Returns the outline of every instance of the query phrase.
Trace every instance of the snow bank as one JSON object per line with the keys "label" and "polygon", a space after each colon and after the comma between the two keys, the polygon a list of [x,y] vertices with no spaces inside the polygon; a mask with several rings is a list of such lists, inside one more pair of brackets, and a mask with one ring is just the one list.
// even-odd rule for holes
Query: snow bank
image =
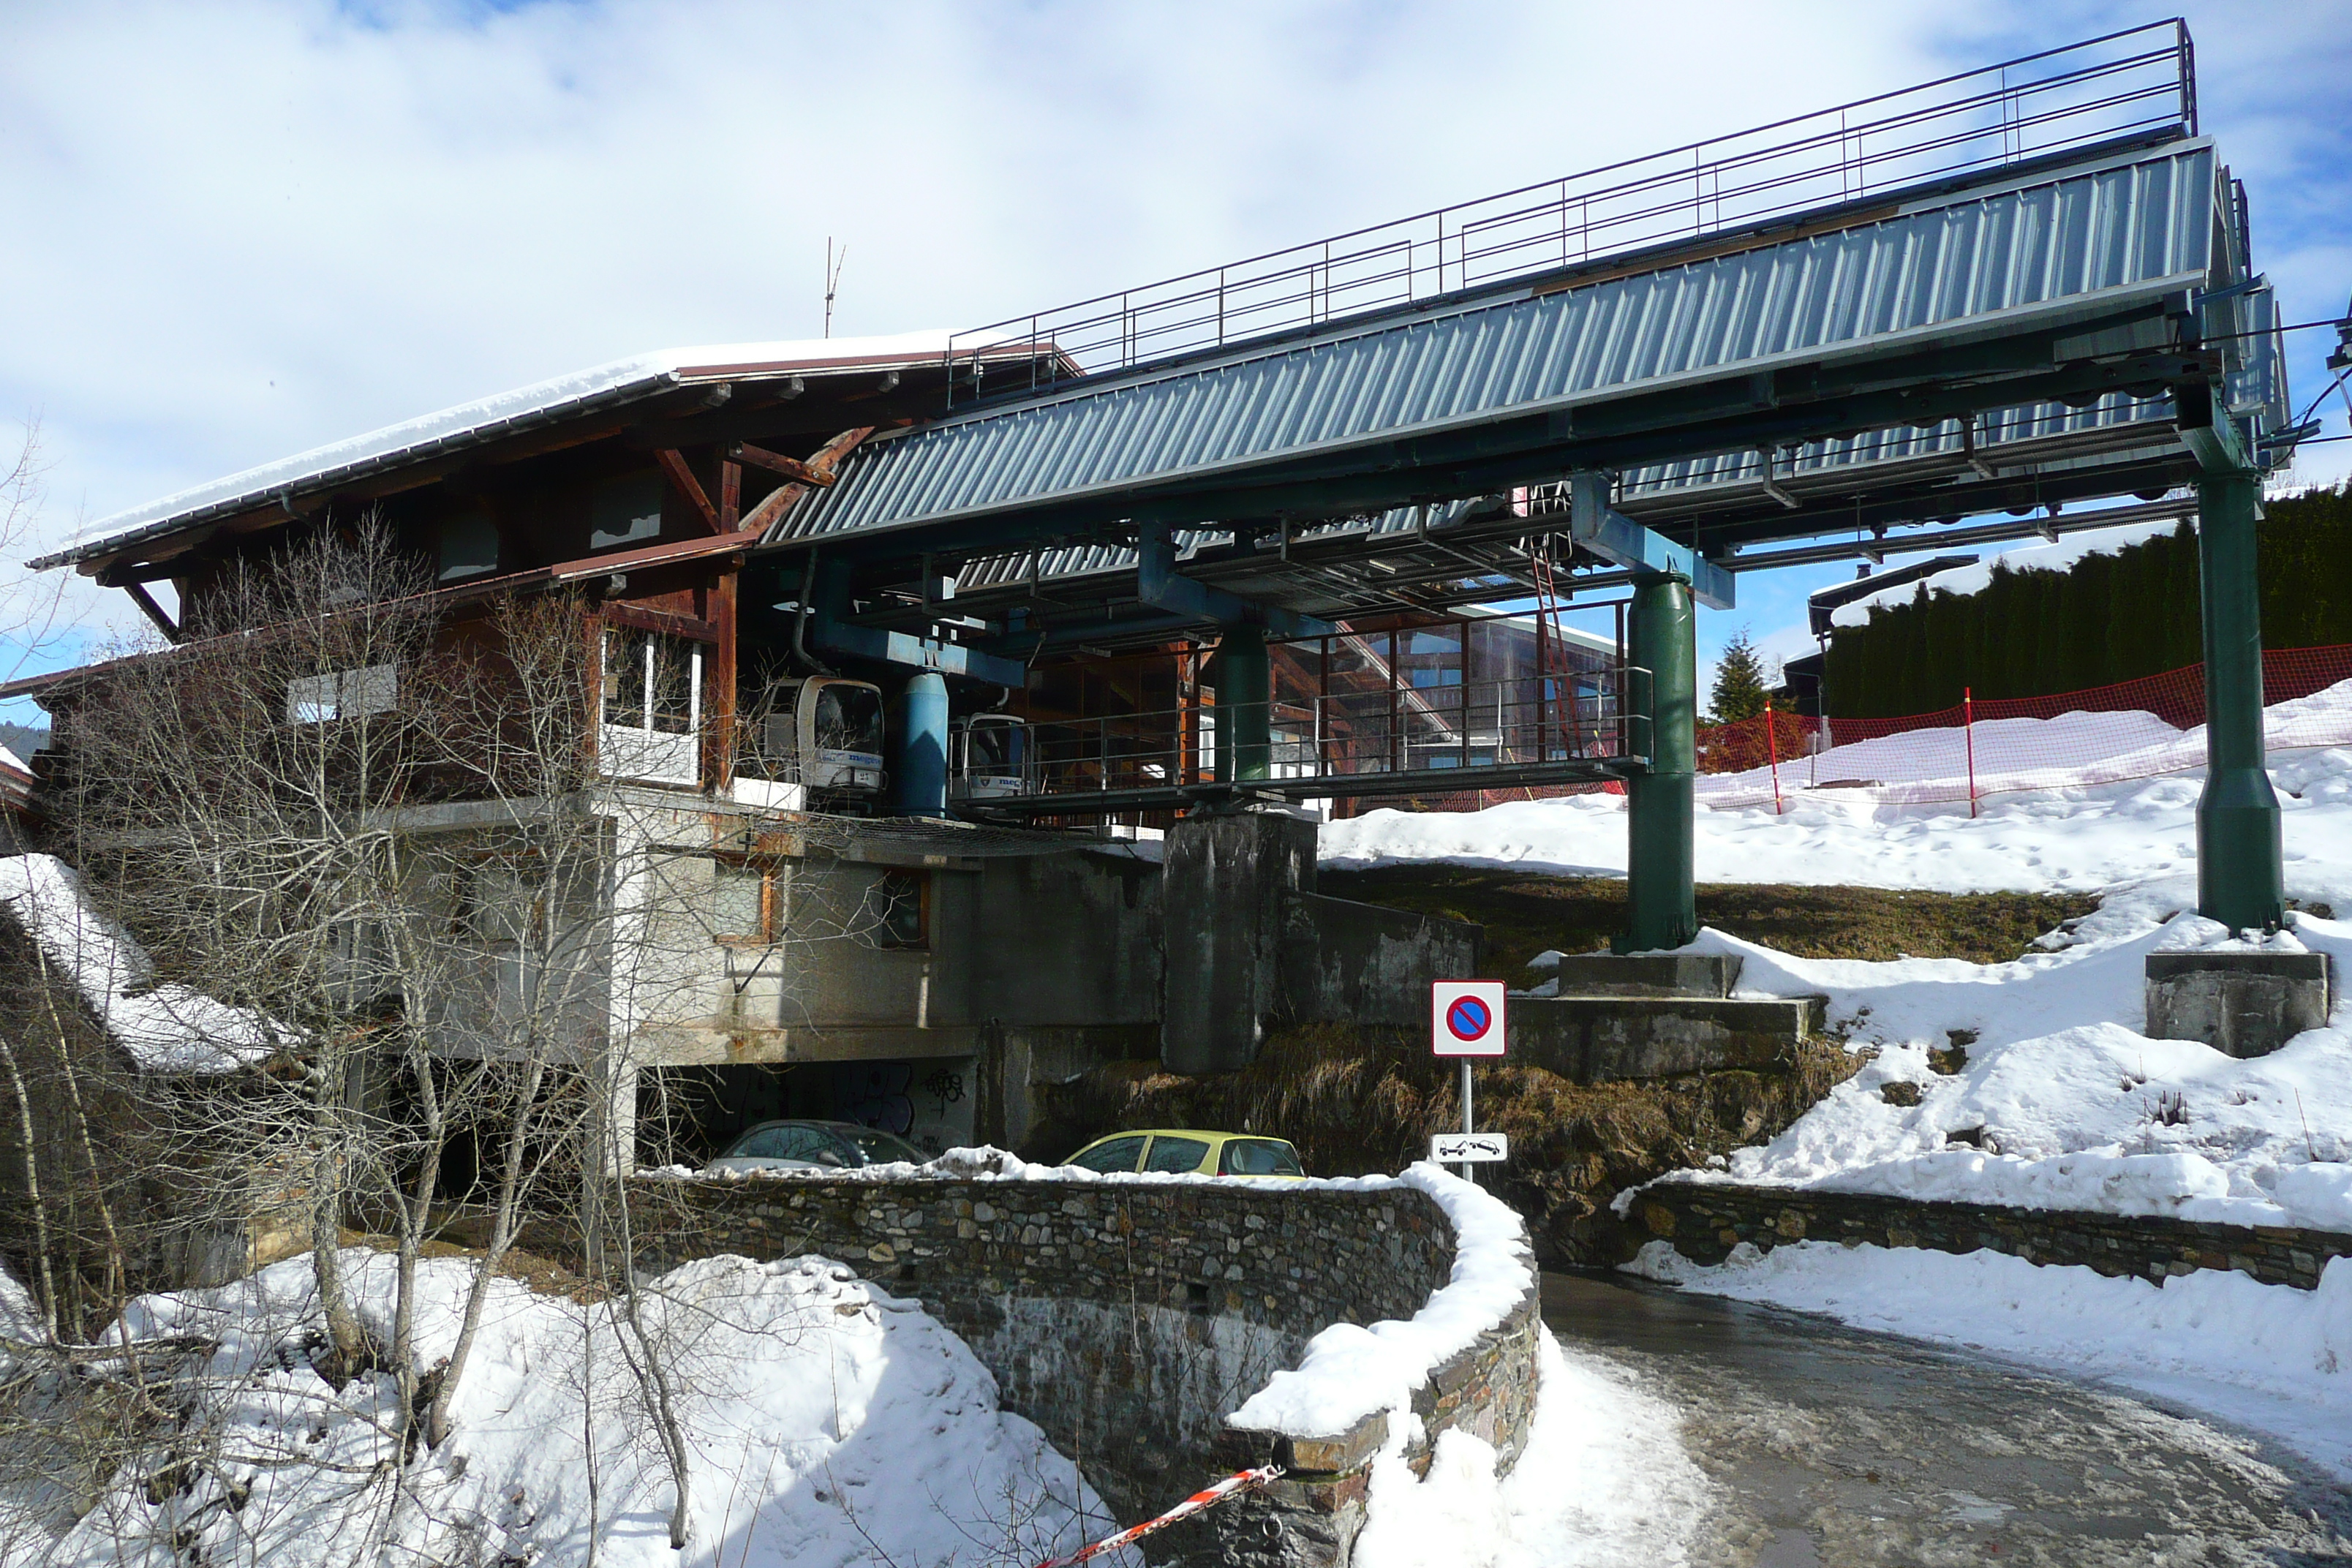
{"label": "snow bank", "polygon": [[[219,1343],[210,1369],[216,1389],[201,1417],[226,1459],[190,1472],[184,1490],[149,1487],[136,1464],[44,1560],[72,1566],[249,1561],[300,1568],[376,1560],[584,1563],[591,1548],[608,1568],[713,1561],[737,1568],[880,1561],[925,1565],[1039,1561],[1109,1530],[1097,1498],[1031,1423],[999,1410],[994,1381],[961,1342],[921,1311],[819,1258],[761,1265],[729,1257],[693,1262],[649,1284],[649,1323],[677,1376],[680,1418],[692,1451],[689,1553],[672,1552],[666,1529],[673,1491],[609,1309],[535,1294],[517,1281],[497,1281],[446,1442],[398,1472],[388,1423],[397,1405],[389,1378],[370,1373],[335,1391],[311,1369],[308,1350],[322,1334],[307,1257],[220,1289],[142,1299],[125,1315],[137,1332],[201,1334]],[[419,1364],[430,1367],[448,1353],[473,1266],[446,1258],[420,1264]],[[355,1248],[342,1254],[370,1326],[388,1337],[394,1259]]]}
{"label": "snow bank", "polygon": [[1423,1568],[1437,1563],[1491,1568],[1612,1568],[1632,1563],[1677,1568],[1687,1561],[1684,1544],[1707,1507],[1711,1489],[1679,1443],[1680,1411],[1640,1388],[1631,1373],[1601,1357],[1563,1349],[1544,1331],[1538,1348],[1538,1393],[1528,1444],[1512,1473],[1497,1478],[1493,1447],[1469,1433],[1454,1429],[1439,1435],[1426,1477],[1416,1477],[1403,1458],[1404,1432],[1392,1433],[1389,1448],[1373,1463],[1367,1524],[1355,1544],[1351,1560],[1360,1568]]}
{"label": "snow bank", "polygon": [[[1769,807],[1700,812],[1696,822],[1696,876],[1703,882],[1843,885],[1939,890],[2106,891],[2193,873],[2198,770],[2168,777],[2004,796],[1983,804],[1977,818],[1958,805],[1885,805],[1851,789],[1805,792],[1777,816]],[[1626,865],[1626,821],[1623,797],[1593,795],[1497,805],[1478,813],[1409,813],[1382,809],[1321,827],[1320,864],[1341,871],[1406,863],[1441,862],[1562,874],[1623,876]],[[2291,896],[2352,910],[2352,749],[2328,749],[2274,759],[2270,771],[2283,806],[2287,889]]]}
{"label": "snow bank", "polygon": [[1830,1314],[1852,1324],[1988,1351],[2038,1365],[2105,1379],[2274,1435],[2352,1481],[2352,1260],[2332,1260],[2315,1291],[2260,1283],[2236,1272],[2206,1270],[2158,1284],[2134,1278],[2106,1278],[2083,1267],[2038,1266],[1992,1251],[1958,1255],[1804,1241],[1761,1253],[1744,1243],[1721,1265],[1707,1268],[1687,1262],[1664,1243],[1652,1242],[1630,1269],[1689,1289]]}
{"label": "snow bank", "polygon": [[0,859],[0,904],[34,938],[49,964],[69,977],[91,1011],[143,1070],[161,1073],[221,1073],[268,1056],[288,1039],[286,1030],[247,1009],[234,1006],[177,983],[155,984],[151,961],[135,939],[90,906],[73,870],[53,856],[28,854]]}
{"label": "snow bank", "polygon": [[[1983,966],[1950,960],[1806,961],[1707,930],[1693,949],[1740,955],[1742,994],[1827,994],[1831,1025],[1877,1056],[1769,1144],[1736,1152],[1723,1170],[1677,1173],[1666,1180],[1728,1181],[2037,1208],[2159,1215],[2213,1223],[2352,1228],[2352,1008],[2340,1005],[2328,1028],[2305,1032],[2272,1055],[2241,1061],[2197,1042],[2152,1039],[2142,1034],[2144,960],[2150,950],[2248,945],[2215,923],[2177,912],[2194,889],[2168,883],[2119,896],[2051,945],[2015,963]],[[2294,931],[2268,941],[2331,952],[2341,973],[2352,973],[2352,925],[2305,916]],[[1965,1064],[1948,1077],[1930,1068],[1928,1051],[1950,1044],[1954,1030],[1967,1037]],[[1890,1103],[1885,1085],[1916,1085],[1916,1104]]]}
{"label": "snow bank", "polygon": [[1280,1372],[1228,1418],[1234,1426],[1306,1436],[1337,1436],[1376,1412],[1390,1411],[1391,1434],[1401,1430],[1413,1394],[1447,1361],[1472,1347],[1480,1335],[1502,1324],[1538,1286],[1533,1256],[1518,1214],[1478,1186],[1423,1161],[1395,1178],[1360,1178],[1331,1184],[1362,1190],[1410,1186],[1432,1196],[1444,1211],[1454,1231],[1456,1253],[1450,1279],[1411,1320],[1389,1320],[1368,1326],[1335,1322],[1310,1340],[1299,1367]]}

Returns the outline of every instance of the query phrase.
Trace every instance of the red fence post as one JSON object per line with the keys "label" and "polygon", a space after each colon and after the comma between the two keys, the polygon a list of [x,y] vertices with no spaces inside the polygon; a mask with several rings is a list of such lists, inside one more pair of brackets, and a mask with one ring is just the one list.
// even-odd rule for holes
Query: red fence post
{"label": "red fence post", "polygon": [[1973,714],[1972,688],[1964,687],[1964,743],[1966,747],[1969,805],[1971,819],[1978,816],[1978,799],[1973,763]]}
{"label": "red fence post", "polygon": [[1781,795],[1778,779],[1776,720],[1769,697],[1765,703],[1763,714],[1766,723],[1768,741],[1768,755],[1769,759],[1776,816],[1782,814],[1783,808]]}

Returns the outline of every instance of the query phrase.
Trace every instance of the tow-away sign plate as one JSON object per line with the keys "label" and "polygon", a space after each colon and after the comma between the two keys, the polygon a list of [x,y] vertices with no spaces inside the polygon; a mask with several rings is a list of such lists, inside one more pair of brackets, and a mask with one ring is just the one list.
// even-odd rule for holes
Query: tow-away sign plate
{"label": "tow-away sign plate", "polygon": [[1434,1134],[1431,1141],[1431,1160],[1443,1163],[1503,1163],[1508,1156],[1507,1136],[1502,1133],[1464,1132]]}

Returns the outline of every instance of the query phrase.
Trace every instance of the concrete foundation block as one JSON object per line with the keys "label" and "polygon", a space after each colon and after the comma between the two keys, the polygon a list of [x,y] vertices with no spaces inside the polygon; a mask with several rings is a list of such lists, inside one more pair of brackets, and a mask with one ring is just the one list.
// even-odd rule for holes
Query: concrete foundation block
{"label": "concrete foundation block", "polygon": [[1580,1084],[1666,1078],[1695,1072],[1767,1067],[1783,1058],[1805,1037],[1821,1031],[1825,1006],[1820,998],[1730,998],[1695,996],[1588,996],[1550,998],[1513,997],[1508,1009],[1508,1053],[1513,1064],[1544,1068]]}
{"label": "concrete foundation block", "polygon": [[1595,953],[1563,957],[1557,971],[1559,996],[1677,996],[1727,997],[1737,984],[1742,962],[1737,955],[1674,953],[1634,955]]}
{"label": "concrete foundation block", "polygon": [[2331,1005],[2331,974],[2327,955],[2316,952],[2190,952],[2148,953],[2145,972],[2146,1032],[2150,1037],[2197,1040],[2237,1058],[2252,1058],[2273,1052],[2297,1033],[2326,1026]]}

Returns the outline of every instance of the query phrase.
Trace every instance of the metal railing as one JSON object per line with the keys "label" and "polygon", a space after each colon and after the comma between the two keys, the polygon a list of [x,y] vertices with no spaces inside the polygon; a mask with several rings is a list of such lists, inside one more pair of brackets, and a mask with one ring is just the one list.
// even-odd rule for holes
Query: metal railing
{"label": "metal railing", "polygon": [[[1644,699],[1646,672],[1628,668],[1541,679],[1529,678],[1338,693],[1273,702],[1266,716],[1265,776],[1280,779],[1331,778],[1339,795],[1348,777],[1459,770],[1468,788],[1480,769],[1574,763],[1644,754],[1644,723],[1620,701],[1630,676],[1635,700]],[[1221,776],[1221,764],[1232,768],[1237,731],[1249,729],[1236,705],[1205,705],[1150,712],[1029,722],[1026,788],[1036,795],[1066,795],[1095,791],[1171,789],[1235,781]],[[1254,760],[1244,755],[1234,771],[1246,770]]]}
{"label": "metal railing", "polygon": [[[2171,126],[2194,133],[2197,119],[2192,45],[2184,23],[2167,21],[2125,30],[1763,126],[957,333],[946,359],[1006,338],[1054,342],[1059,356],[1031,359],[1027,385],[1037,388],[1062,375],[1110,371],[1496,282],[1861,199],[1892,188],[1969,174]],[[950,404],[1007,389],[999,382],[950,376]]]}

